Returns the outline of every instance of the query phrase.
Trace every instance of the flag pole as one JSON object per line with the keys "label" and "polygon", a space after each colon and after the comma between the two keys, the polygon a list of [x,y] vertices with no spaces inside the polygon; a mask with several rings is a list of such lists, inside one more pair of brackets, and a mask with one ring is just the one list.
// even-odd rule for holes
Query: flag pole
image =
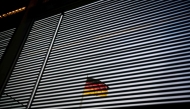
{"label": "flag pole", "polygon": [[80,105],[80,109],[81,109],[83,98],[83,94],[82,97]]}
{"label": "flag pole", "polygon": [[[82,93],[82,97],[80,105],[80,109],[81,109],[82,105],[83,97],[84,97]],[[88,78],[88,75],[87,76]],[[84,93],[84,92],[83,91],[83,93]]]}

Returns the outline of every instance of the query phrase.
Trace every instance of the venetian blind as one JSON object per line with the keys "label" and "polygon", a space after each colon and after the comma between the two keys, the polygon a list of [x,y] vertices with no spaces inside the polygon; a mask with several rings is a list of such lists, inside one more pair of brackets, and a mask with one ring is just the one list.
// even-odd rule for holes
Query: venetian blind
{"label": "venetian blind", "polygon": [[7,108],[16,109],[26,109],[35,87],[37,79],[42,69],[42,66],[46,57],[49,47],[50,44],[54,35],[55,30],[57,26],[59,20],[60,14],[56,14],[58,15],[51,16],[40,20],[35,21],[30,32],[16,64],[5,88],[2,96],[0,99],[0,108],[3,109]]}
{"label": "venetian blind", "polygon": [[[190,102],[190,36],[190,15],[189,1],[132,1],[128,0],[118,1],[103,1],[101,0],[75,9],[73,9],[65,12],[56,38],[46,66],[44,71],[31,108],[59,109],[62,108],[77,108],[88,109],[124,107],[158,104],[181,103]],[[92,96],[82,96],[87,76],[100,80],[109,86],[108,95],[107,97]]]}

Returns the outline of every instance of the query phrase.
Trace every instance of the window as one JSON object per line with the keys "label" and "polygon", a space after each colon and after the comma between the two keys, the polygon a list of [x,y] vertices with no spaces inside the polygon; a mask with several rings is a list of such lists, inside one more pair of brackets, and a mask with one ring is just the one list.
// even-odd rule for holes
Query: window
{"label": "window", "polygon": [[[11,100],[19,106],[34,108],[56,109],[61,108],[73,108],[92,109],[103,108],[108,109],[118,107],[145,106],[143,105],[182,103],[190,102],[190,74],[190,46],[189,33],[190,35],[189,24],[189,5],[188,1],[104,1],[100,0],[65,12],[61,16],[60,14],[43,19],[35,22],[24,47],[6,88],[4,94],[1,99]],[[87,76],[106,84],[109,88],[107,97],[102,97],[93,95],[83,96]],[[8,106],[7,102],[2,105]]]}
{"label": "window", "polygon": [[8,46],[8,44],[15,30],[15,28],[10,29],[5,31],[0,32],[0,61],[5,51],[7,46]]}

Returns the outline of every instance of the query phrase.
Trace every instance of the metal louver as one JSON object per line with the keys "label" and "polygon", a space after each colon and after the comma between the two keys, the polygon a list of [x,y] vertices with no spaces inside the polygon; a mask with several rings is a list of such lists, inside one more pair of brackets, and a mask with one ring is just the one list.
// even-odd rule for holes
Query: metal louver
{"label": "metal louver", "polygon": [[16,109],[26,109],[28,104],[31,97],[31,95],[35,87],[34,87],[36,83],[37,79],[42,68],[41,68],[44,63],[44,59],[46,58],[47,52],[49,50],[49,46],[51,42],[54,35],[55,30],[57,26],[57,24],[59,20],[60,14],[58,14],[53,16],[42,19],[34,22],[34,23],[28,37],[22,50],[18,60],[14,68],[10,78],[8,82],[1,98],[0,99],[0,108],[3,109],[7,108]]}
{"label": "metal louver", "polygon": [[5,31],[0,32],[0,61],[3,55],[10,40],[13,35],[13,34],[15,30],[15,28],[10,29]]}
{"label": "metal louver", "polygon": [[[69,11],[65,11],[63,20],[61,24],[50,55],[39,85],[31,108],[59,109],[62,108],[77,108],[82,104],[81,109],[85,108],[90,109],[123,107],[145,105],[190,102],[190,19],[189,15],[190,11],[190,1],[103,1],[101,0]],[[82,95],[86,79],[86,75],[101,80],[107,84],[110,88],[108,91],[108,96],[103,98],[95,96],[85,96],[81,102]]]}

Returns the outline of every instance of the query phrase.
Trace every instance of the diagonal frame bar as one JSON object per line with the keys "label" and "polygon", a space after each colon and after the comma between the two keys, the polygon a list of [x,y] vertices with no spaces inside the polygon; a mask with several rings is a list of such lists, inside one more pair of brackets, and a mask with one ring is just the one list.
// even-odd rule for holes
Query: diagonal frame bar
{"label": "diagonal frame bar", "polygon": [[46,56],[43,64],[38,77],[35,85],[33,90],[32,94],[28,103],[27,109],[30,109],[32,102],[34,98],[34,96],[36,92],[38,86],[41,78],[42,77],[42,73],[44,72],[45,67],[48,60],[48,58],[50,54],[54,41],[56,36],[59,29],[60,24],[63,18],[63,14],[61,14],[60,18],[58,23],[53,37],[50,45]]}

